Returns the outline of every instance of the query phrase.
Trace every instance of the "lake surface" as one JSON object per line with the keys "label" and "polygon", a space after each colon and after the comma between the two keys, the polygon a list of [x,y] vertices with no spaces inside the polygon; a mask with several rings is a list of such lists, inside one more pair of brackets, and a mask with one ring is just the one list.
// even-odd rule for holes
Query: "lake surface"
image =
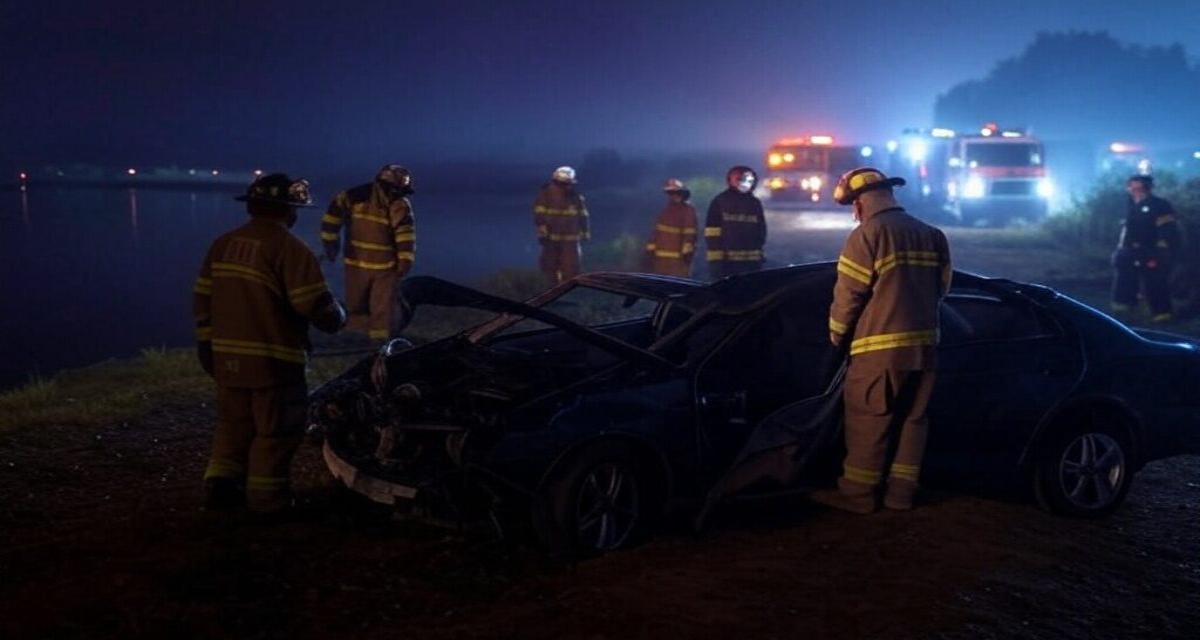
{"label": "lake surface", "polygon": [[[206,248],[216,236],[245,222],[244,204],[231,200],[235,192],[153,189],[41,187],[25,192],[0,190],[0,389],[18,384],[32,375],[46,376],[58,370],[131,355],[148,346],[183,346],[192,344],[191,289]],[[524,194],[416,194],[413,199],[418,229],[418,258],[413,273],[434,275],[470,284],[505,267],[535,267],[537,254],[530,209],[537,185]],[[595,241],[603,242],[629,230],[644,235],[662,204],[661,195],[650,191],[641,195],[588,193]],[[318,227],[325,200],[319,208],[304,210],[294,232],[318,250]],[[342,293],[341,264],[321,263],[339,297]]]}

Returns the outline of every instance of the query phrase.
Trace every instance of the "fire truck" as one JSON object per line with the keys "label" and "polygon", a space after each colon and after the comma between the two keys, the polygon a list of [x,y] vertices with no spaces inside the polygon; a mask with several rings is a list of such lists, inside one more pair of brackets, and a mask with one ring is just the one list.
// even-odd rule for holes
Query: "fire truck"
{"label": "fire truck", "polygon": [[1041,141],[1020,130],[1002,130],[993,123],[988,123],[977,134],[953,136],[947,163],[947,208],[966,226],[998,226],[1020,220],[1031,223],[1041,222],[1047,214],[1049,200],[1053,194],[1053,185],[1047,173],[1045,151]]}
{"label": "fire truck", "polygon": [[766,155],[767,172],[762,183],[765,189],[764,194],[774,204],[789,204],[802,207],[828,206],[832,199],[832,191],[840,174],[858,165],[859,156],[869,148],[837,146],[832,135],[813,135],[805,137],[781,139],[769,148]]}

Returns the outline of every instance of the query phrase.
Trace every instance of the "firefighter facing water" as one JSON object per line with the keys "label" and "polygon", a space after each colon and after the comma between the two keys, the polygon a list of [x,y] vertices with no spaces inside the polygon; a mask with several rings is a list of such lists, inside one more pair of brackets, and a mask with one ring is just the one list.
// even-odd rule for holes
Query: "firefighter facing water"
{"label": "firefighter facing water", "polygon": [[735,166],[728,171],[726,179],[728,188],[713,199],[708,209],[705,226],[706,254],[710,274],[714,279],[760,269],[764,260],[763,248],[767,233],[763,207],[760,200],[752,194],[758,178],[753,170],[744,166]]}
{"label": "firefighter facing water", "polygon": [[365,333],[374,340],[386,340],[390,326],[393,292],[401,279],[409,272],[415,260],[415,220],[412,206],[408,196],[413,193],[411,173],[403,167],[392,164],[381,168],[373,182],[344,191],[335,196],[322,220],[320,236],[326,257],[333,262],[338,254],[344,224],[348,241],[344,253],[346,297],[350,316],[350,328]]}
{"label": "firefighter facing water", "polygon": [[568,165],[554,170],[550,181],[542,187],[534,203],[534,220],[537,236],[541,249],[539,268],[551,283],[560,283],[579,274],[581,260],[581,241],[590,240],[589,216],[583,196],[576,191],[576,171]]}
{"label": "firefighter facing water", "polygon": [[835,188],[834,199],[840,204],[853,204],[855,219],[860,223],[848,237],[838,261],[838,275],[829,320],[831,340],[836,347],[848,344],[849,364],[844,386],[846,456],[837,490],[818,491],[811,496],[818,502],[857,513],[872,513],[878,508],[878,492],[886,480],[885,507],[906,510],[913,506],[927,434],[926,408],[934,385],[935,351],[939,331],[938,308],[950,285],[951,265],[948,244],[943,232],[910,216],[896,201],[892,187],[905,184],[902,178],[888,178],[873,168],[859,168],[844,174]]}
{"label": "firefighter facing water", "polygon": [[690,193],[679,179],[667,179],[663,189],[668,199],[668,203],[658,216],[653,232],[646,246],[646,254],[649,271],[657,274],[690,277],[697,238],[697,216],[694,207],[689,203]]}
{"label": "firefighter facing water", "polygon": [[1137,306],[1139,291],[1143,293],[1150,307],[1153,322],[1164,322],[1172,320],[1172,307],[1169,275],[1180,244],[1179,226],[1173,208],[1169,202],[1152,194],[1153,178],[1147,175],[1135,175],[1127,183],[1130,203],[1117,249],[1113,256],[1115,275],[1112,307],[1117,312],[1129,312]]}
{"label": "firefighter facing water", "polygon": [[219,510],[238,506],[244,501],[254,511],[273,512],[285,508],[290,503],[289,466],[303,435],[307,400],[305,377],[309,323],[331,334],[345,324],[346,311],[330,292],[313,252],[289,230],[296,222],[296,209],[311,204],[306,181],[294,181],[283,174],[272,174],[255,180],[244,197],[251,221],[217,239],[208,250],[194,288],[194,310],[199,357],[204,370],[214,377],[217,385],[217,423],[211,458],[205,475],[208,509]]}

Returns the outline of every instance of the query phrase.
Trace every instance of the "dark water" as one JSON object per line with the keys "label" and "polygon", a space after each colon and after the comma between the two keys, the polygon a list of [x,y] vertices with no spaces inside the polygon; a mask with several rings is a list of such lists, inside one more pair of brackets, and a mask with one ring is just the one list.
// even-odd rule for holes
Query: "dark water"
{"label": "dark water", "polygon": [[[191,344],[191,287],[207,246],[217,235],[245,221],[243,205],[232,200],[232,193],[142,189],[45,188],[27,192],[0,190],[0,389],[24,381],[29,375],[48,375],[59,369],[134,354],[146,346],[181,346]],[[418,256],[414,271],[470,284],[504,267],[535,266],[537,246],[533,236],[530,208],[537,186],[529,192],[504,195],[417,194],[414,198],[418,229]],[[636,195],[588,194],[597,243],[629,230],[642,234],[661,203],[654,193]],[[316,249],[321,208],[305,210],[294,231]],[[321,263],[340,296],[342,284],[340,265]]]}

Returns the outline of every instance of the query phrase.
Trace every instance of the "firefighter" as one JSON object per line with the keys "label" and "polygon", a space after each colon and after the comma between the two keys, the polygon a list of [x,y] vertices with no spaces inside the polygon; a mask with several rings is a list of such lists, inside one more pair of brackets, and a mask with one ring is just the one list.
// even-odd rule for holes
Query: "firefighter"
{"label": "firefighter", "polygon": [[390,325],[393,293],[400,281],[414,265],[416,234],[413,208],[408,196],[414,192],[412,176],[406,168],[395,164],[389,164],[380,169],[373,182],[357,186],[337,194],[331,202],[322,220],[320,235],[326,257],[332,262],[337,258],[344,224],[348,238],[344,254],[346,298],[352,329],[366,333],[373,340],[381,341],[387,339]]}
{"label": "firefighter", "polygon": [[1151,310],[1153,322],[1169,322],[1172,318],[1172,305],[1169,278],[1174,258],[1180,247],[1180,230],[1173,207],[1169,202],[1152,194],[1154,180],[1148,175],[1134,175],[1127,181],[1127,188],[1130,198],[1128,210],[1118,245],[1113,257],[1115,272],[1111,307],[1118,312],[1129,312],[1137,306],[1139,290],[1143,292]]}
{"label": "firefighter", "polygon": [[943,233],[908,214],[896,201],[892,187],[906,184],[902,178],[889,178],[874,168],[857,168],[843,175],[834,190],[834,200],[842,205],[853,204],[858,226],[849,234],[839,260],[829,323],[831,341],[837,348],[848,346],[849,362],[844,387],[846,455],[838,488],[815,492],[812,497],[818,502],[857,513],[872,513],[878,508],[878,491],[886,480],[884,507],[901,510],[912,508],[927,436],[926,407],[934,385],[935,351],[939,332],[938,305],[950,286],[951,264],[948,243]]}
{"label": "firefighter", "polygon": [[706,252],[710,275],[715,278],[759,270],[764,262],[763,247],[765,243],[767,232],[762,203],[752,192],[757,182],[757,176],[751,168],[744,166],[735,166],[728,171],[726,178],[728,188],[713,199],[708,209],[705,226]]}
{"label": "firefighter", "polygon": [[666,181],[663,190],[667,195],[668,203],[659,215],[653,232],[646,246],[646,256],[650,272],[690,278],[697,237],[697,217],[695,209],[689,202],[690,192],[680,180],[672,178]]}
{"label": "firefighter", "polygon": [[533,207],[536,232],[541,249],[539,267],[549,281],[556,284],[573,277],[580,272],[581,250],[580,242],[590,240],[589,216],[584,197],[576,191],[576,171],[568,166],[561,166],[554,171],[550,181],[541,188]]}
{"label": "firefighter", "polygon": [[254,511],[277,512],[290,505],[289,466],[303,435],[307,398],[305,378],[309,323],[330,334],[345,325],[346,309],[333,297],[312,251],[289,230],[297,220],[297,208],[311,206],[307,182],[272,173],[254,181],[239,201],[245,201],[250,221],[217,239],[210,247],[194,287],[194,311],[200,363],[216,382],[217,423],[211,456],[205,475],[207,509],[223,510],[246,504]]}

